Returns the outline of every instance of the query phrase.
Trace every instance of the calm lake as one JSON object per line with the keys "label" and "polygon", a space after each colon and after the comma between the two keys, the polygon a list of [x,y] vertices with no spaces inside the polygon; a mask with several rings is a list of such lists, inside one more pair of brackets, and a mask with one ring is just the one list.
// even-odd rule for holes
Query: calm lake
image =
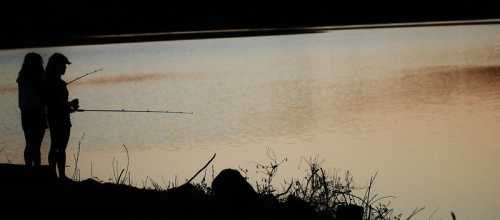
{"label": "calm lake", "polygon": [[[271,157],[288,160],[281,166],[275,183],[280,189],[284,181],[303,177],[309,160],[316,157],[328,171],[341,173],[350,169],[358,186],[366,186],[371,176],[378,172],[374,191],[384,195],[393,195],[392,206],[407,216],[416,206],[427,208],[413,219],[450,219],[450,211],[454,211],[459,219],[500,219],[500,173],[498,169],[500,148],[500,25],[468,25],[456,26],[343,30],[311,34],[137,43],[5,50],[0,50],[0,162],[23,163],[22,154],[24,141],[17,102],[17,87],[15,80],[25,54],[32,51],[40,53],[46,61],[53,52],[64,53],[72,61],[64,78],[68,81],[96,69],[104,69],[69,86],[71,98],[79,98],[81,108],[94,109],[168,110],[194,112],[193,115],[177,114],[79,112],[72,114],[72,134],[68,148],[68,176],[73,175],[74,159],[80,141],[79,167],[82,179],[94,175],[105,181],[113,176],[113,163],[121,169],[127,165],[123,144],[128,148],[130,159],[130,168],[135,185],[141,186],[148,176],[162,185],[176,180],[179,184],[194,174],[215,152],[214,169],[216,174],[223,168],[246,168],[251,182],[257,181],[263,175],[256,173],[255,164],[269,162]],[[47,133],[41,153],[45,164],[50,139]]]}

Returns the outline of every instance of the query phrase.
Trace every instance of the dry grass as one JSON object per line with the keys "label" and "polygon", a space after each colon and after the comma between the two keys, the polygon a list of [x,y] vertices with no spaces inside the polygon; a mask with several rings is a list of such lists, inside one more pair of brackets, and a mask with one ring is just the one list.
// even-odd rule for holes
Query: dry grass
{"label": "dry grass", "polygon": [[[315,211],[321,215],[335,217],[341,207],[353,207],[357,206],[363,208],[363,220],[392,220],[411,219],[422,211],[425,207],[416,207],[405,219],[403,214],[397,213],[394,209],[390,207],[393,196],[384,196],[374,192],[374,186],[377,173],[373,175],[367,185],[363,187],[356,187],[351,172],[347,171],[342,175],[337,174],[339,173],[330,174],[322,168],[317,158],[307,160],[307,170],[304,177],[297,180],[285,181],[286,185],[280,193],[273,184],[273,180],[278,172],[280,166],[288,160],[271,157],[269,162],[257,165],[257,169],[264,175],[256,184],[257,193],[266,196],[272,196],[282,202],[285,202],[287,198],[292,197],[299,198],[314,207]],[[249,171],[240,168],[241,171],[245,173]]]}
{"label": "dry grass", "polygon": [[[374,191],[375,181],[377,177],[377,172],[372,176],[366,186],[356,186],[351,172],[347,171],[342,174],[336,173],[330,174],[322,167],[318,159],[314,158],[307,160],[307,169],[305,175],[301,178],[294,180],[286,181],[281,190],[277,189],[274,182],[280,167],[287,162],[287,158],[281,159],[277,159],[273,153],[269,161],[265,163],[257,163],[256,168],[261,177],[255,181],[255,186],[257,194],[262,197],[272,198],[283,204],[290,198],[298,198],[311,206],[320,215],[336,218],[340,209],[344,207],[361,207],[363,220],[394,220],[411,219],[423,211],[425,207],[417,207],[410,213],[406,217],[401,213],[396,212],[391,206],[391,200],[395,197],[380,195]],[[108,180],[116,184],[132,186],[131,177],[129,152],[126,146],[122,145],[122,151],[126,154],[127,162],[124,168],[120,168],[118,161],[113,158],[113,177]],[[206,168],[208,164],[203,167],[204,172],[202,178],[198,181],[191,183],[196,189],[208,196],[212,196],[212,190],[209,182],[213,181],[215,177],[214,165],[212,165],[210,170]],[[177,178],[162,185],[148,176],[141,186],[145,189],[148,188],[157,191],[167,191],[180,185]],[[72,179],[79,180],[79,170],[77,164],[79,160],[80,142],[75,157],[75,170]],[[248,175],[248,170],[240,167],[239,170],[249,183],[251,179]],[[453,212],[451,218],[456,219]],[[433,212],[429,218],[432,218]]]}

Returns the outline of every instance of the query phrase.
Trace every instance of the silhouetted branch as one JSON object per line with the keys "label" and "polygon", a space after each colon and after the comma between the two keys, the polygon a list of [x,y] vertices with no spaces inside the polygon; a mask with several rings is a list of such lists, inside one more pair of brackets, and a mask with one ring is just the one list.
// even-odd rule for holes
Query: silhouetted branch
{"label": "silhouetted branch", "polygon": [[283,192],[276,195],[277,199],[278,198],[282,196],[285,195],[289,192],[292,187],[294,183],[293,180],[292,180],[289,185],[287,189]]}
{"label": "silhouetted branch", "polygon": [[425,209],[425,207],[417,208],[419,207],[415,208],[412,212],[407,218],[406,220],[408,220],[415,216],[417,214]]}
{"label": "silhouetted branch", "polygon": [[199,172],[200,173],[213,161],[216,156],[216,153],[214,153],[214,154],[210,160],[197,172],[184,184],[188,184],[196,177],[197,177],[198,174],[199,176]]}

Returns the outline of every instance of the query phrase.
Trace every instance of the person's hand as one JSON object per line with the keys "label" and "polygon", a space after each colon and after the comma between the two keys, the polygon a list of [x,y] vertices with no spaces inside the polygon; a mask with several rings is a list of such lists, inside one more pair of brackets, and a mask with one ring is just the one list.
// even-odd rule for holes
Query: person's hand
{"label": "person's hand", "polygon": [[79,100],[77,99],[73,99],[73,100],[69,102],[69,104],[71,112],[77,111],[79,107]]}

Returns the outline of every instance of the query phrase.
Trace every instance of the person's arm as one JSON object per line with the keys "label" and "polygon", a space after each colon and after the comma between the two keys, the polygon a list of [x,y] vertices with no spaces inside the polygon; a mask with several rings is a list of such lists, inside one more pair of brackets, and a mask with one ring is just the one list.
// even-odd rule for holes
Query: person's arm
{"label": "person's arm", "polygon": [[66,104],[67,111],[70,113],[72,113],[78,110],[79,106],[79,101],[78,99],[74,99],[68,102],[68,93],[69,93],[65,82],[61,80],[62,85],[64,90],[62,94],[64,94],[62,98],[64,99],[64,101]]}

